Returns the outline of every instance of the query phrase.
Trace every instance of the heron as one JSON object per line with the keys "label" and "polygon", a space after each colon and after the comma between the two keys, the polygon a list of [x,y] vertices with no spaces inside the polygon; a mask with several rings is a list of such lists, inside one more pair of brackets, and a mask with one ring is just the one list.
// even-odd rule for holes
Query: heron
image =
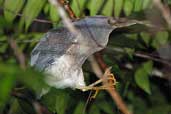
{"label": "heron", "polygon": [[87,16],[87,17],[77,20],[71,23],[75,26],[76,30],[77,28],[78,33],[77,35],[70,32],[66,26],[63,26],[56,29],[51,30],[44,35],[44,36],[35,47],[31,53],[31,66],[33,66],[40,71],[41,71],[45,72],[46,76],[45,80],[47,83],[49,85],[56,88],[69,88],[85,90],[87,88],[91,88],[90,86],[86,86],[83,73],[82,66],[88,57],[92,55],[92,54],[101,50],[105,48],[108,42],[110,33],[115,29],[118,28],[125,27],[139,23],[141,24],[141,22],[136,20],[120,19],[116,19],[112,17],[102,16]]}

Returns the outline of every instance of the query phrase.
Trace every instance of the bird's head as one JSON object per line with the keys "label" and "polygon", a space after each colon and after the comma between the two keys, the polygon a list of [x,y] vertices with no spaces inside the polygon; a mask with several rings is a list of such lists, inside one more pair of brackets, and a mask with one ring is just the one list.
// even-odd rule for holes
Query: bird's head
{"label": "bird's head", "polygon": [[86,43],[90,45],[92,43],[93,47],[95,45],[102,48],[106,47],[109,37],[110,33],[115,29],[119,28],[126,27],[137,24],[144,24],[143,22],[135,20],[131,20],[123,18],[116,19],[116,18],[104,16],[89,16],[74,22],[74,25],[78,27],[79,27],[80,31],[83,36],[84,39],[81,39],[83,43],[84,41],[85,45]]}

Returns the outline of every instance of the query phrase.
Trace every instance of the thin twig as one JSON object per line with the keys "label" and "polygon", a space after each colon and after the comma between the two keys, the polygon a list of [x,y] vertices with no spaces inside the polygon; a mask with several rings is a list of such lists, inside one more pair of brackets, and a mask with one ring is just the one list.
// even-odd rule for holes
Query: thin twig
{"label": "thin twig", "polygon": [[[24,18],[25,19],[29,18],[30,17],[19,13],[16,13],[16,12],[9,10],[11,9],[4,8],[0,8],[1,9],[7,11],[8,11],[8,12],[13,14]],[[48,20],[37,19],[33,19],[33,21],[43,23],[54,24],[58,22],[52,22]]]}
{"label": "thin twig", "polygon": [[65,0],[58,0],[58,1],[64,8],[68,14],[71,20],[75,20],[76,18],[76,16],[73,11],[69,4],[69,1]]}
{"label": "thin twig", "polygon": [[166,21],[168,25],[169,29],[171,29],[171,13],[169,9],[169,7],[163,5],[161,1],[162,0],[153,0],[154,5],[161,11],[161,13]]}
{"label": "thin twig", "polygon": [[[164,60],[166,59],[161,58],[158,56],[155,57],[147,53],[138,52],[134,52],[133,54],[135,57],[139,57],[140,58],[152,60],[163,64],[168,66],[171,67],[171,62],[170,64],[169,60]],[[121,53],[125,53],[125,50],[121,48],[115,47],[107,47],[107,49],[112,50],[112,54],[113,52],[113,51]]]}
{"label": "thin twig", "polygon": [[8,38],[9,44],[13,50],[16,57],[20,64],[20,67],[23,69],[27,68],[26,67],[24,53],[23,55],[22,51],[20,51],[15,40],[13,38],[9,38],[9,40]]}
{"label": "thin twig", "polygon": [[71,19],[68,17],[65,11],[61,5],[58,1],[59,0],[49,0],[50,3],[56,7],[56,9],[59,13],[59,14],[61,17],[64,24],[68,29],[69,31],[75,35],[78,35],[79,31],[78,33],[77,30],[72,23]]}
{"label": "thin twig", "polygon": [[[124,114],[130,114],[130,113],[124,102],[118,93],[115,89],[106,89],[107,91],[111,96],[113,100],[114,100],[118,107],[123,113]],[[97,76],[97,77],[101,78],[103,76],[103,72],[100,67],[102,66],[99,64],[98,63],[94,57],[95,56],[91,56],[89,59],[90,62],[93,70],[94,72]],[[105,64],[104,62],[103,64]]]}

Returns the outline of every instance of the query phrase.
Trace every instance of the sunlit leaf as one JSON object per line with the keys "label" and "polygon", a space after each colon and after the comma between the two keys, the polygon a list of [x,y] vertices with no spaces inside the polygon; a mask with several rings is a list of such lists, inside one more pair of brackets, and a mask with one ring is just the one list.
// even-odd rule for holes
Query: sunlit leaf
{"label": "sunlit leaf", "polygon": [[128,16],[131,14],[131,13],[133,9],[133,0],[127,0],[124,2],[124,6],[123,9],[127,17]]}
{"label": "sunlit leaf", "polygon": [[98,13],[100,9],[103,4],[104,0],[91,0],[88,7],[89,7],[90,11],[90,15],[92,16],[97,14]]}
{"label": "sunlit leaf", "polygon": [[5,0],[4,7],[5,7],[4,14],[5,18],[8,22],[12,22],[14,20],[18,13],[21,9],[24,3],[24,0]]}
{"label": "sunlit leaf", "polygon": [[43,9],[45,14],[48,14],[50,9],[50,4],[45,4],[44,9]]}
{"label": "sunlit leaf", "polygon": [[24,7],[22,20],[20,20],[25,22],[25,29],[27,30],[31,23],[32,23],[33,19],[35,19],[37,17],[41,10],[43,6],[46,1],[47,0],[28,0],[26,6]]}
{"label": "sunlit leaf", "polygon": [[115,0],[114,5],[114,13],[116,17],[119,17],[123,6],[124,0]]}
{"label": "sunlit leaf", "polygon": [[85,5],[86,0],[73,0],[71,6],[72,9],[76,16],[78,17],[82,14],[84,7],[84,3]]}
{"label": "sunlit leaf", "polygon": [[54,5],[50,5],[50,11],[49,12],[50,18],[52,21],[53,22],[57,22],[60,18],[57,10],[55,6]]}
{"label": "sunlit leaf", "polygon": [[111,16],[113,12],[114,1],[112,0],[107,0],[105,5],[102,11],[102,15],[103,14],[107,16]]}
{"label": "sunlit leaf", "polygon": [[151,73],[153,65],[152,61],[148,61],[148,62],[143,63],[143,65],[139,68],[136,70],[135,75],[135,80],[138,86],[142,89],[149,94],[151,94],[150,84],[149,77],[149,76]]}
{"label": "sunlit leaf", "polygon": [[152,5],[152,0],[143,0],[143,9],[149,8],[150,5]]}
{"label": "sunlit leaf", "polygon": [[134,11],[137,12],[141,11],[143,3],[143,0],[134,0]]}

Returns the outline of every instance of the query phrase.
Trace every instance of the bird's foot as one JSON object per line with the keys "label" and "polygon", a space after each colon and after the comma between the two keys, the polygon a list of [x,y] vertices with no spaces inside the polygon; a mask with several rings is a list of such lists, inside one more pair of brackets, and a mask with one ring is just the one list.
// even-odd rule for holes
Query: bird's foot
{"label": "bird's foot", "polygon": [[[95,98],[99,92],[100,90],[113,89],[114,89],[114,87],[116,84],[116,80],[113,73],[110,72],[111,68],[107,68],[105,71],[104,76],[103,74],[102,78],[91,84],[89,86],[77,87],[77,89],[79,89],[83,91],[95,90],[94,96],[93,94],[91,98]],[[102,83],[104,84],[101,86],[96,86],[99,84]]]}

